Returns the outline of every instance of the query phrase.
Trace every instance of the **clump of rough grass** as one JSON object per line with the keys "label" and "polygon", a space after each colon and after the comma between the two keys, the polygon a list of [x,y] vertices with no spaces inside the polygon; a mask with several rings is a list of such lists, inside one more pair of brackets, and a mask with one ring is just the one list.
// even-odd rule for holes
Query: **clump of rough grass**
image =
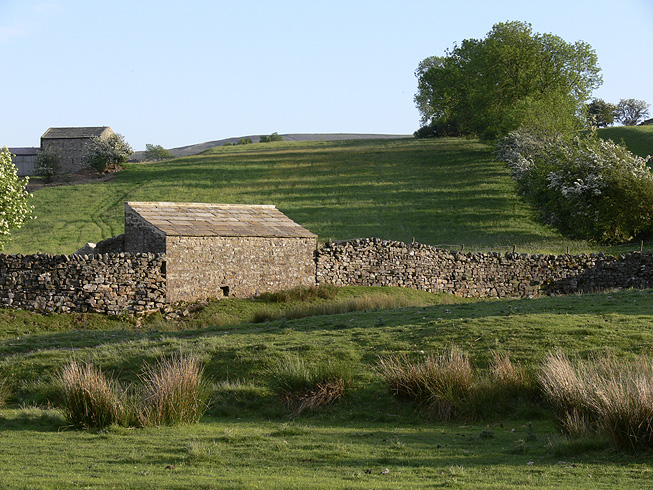
{"label": "clump of rough grass", "polygon": [[500,352],[494,351],[493,358],[490,364],[490,374],[492,381],[496,388],[505,393],[517,394],[528,388],[530,380],[525,370],[520,364],[512,362],[508,354],[504,352]]}
{"label": "clump of rough grass", "polygon": [[429,355],[423,360],[416,362],[404,355],[393,355],[381,358],[377,365],[377,370],[396,396],[406,399],[411,399],[426,407],[431,414],[439,420],[449,420],[461,411],[466,401],[471,395],[474,385],[474,375],[468,356],[458,348],[452,347],[450,351],[437,355]]}
{"label": "clump of rough grass", "polygon": [[623,360],[610,356],[583,361],[579,360],[571,361],[565,354],[556,353],[547,355],[540,372],[539,380],[545,395],[556,411],[563,432],[573,436],[586,436],[598,432],[607,435],[616,447],[621,449],[638,451],[653,448],[653,364],[650,359],[642,358],[632,361]]}
{"label": "clump of rough grass", "polygon": [[582,437],[598,432],[597,419],[590,402],[594,394],[594,382],[586,377],[593,375],[593,370],[587,369],[588,365],[577,362],[573,363],[566,354],[559,352],[547,354],[538,375],[538,380],[544,395],[555,411],[559,425],[563,433],[573,437]]}
{"label": "clump of rough grass", "polygon": [[509,414],[515,411],[521,402],[527,402],[535,398],[536,389],[533,377],[518,363],[512,362],[508,353],[493,351],[493,357],[485,374],[476,377],[474,388],[470,391],[469,398],[466,408],[467,413],[471,418],[479,419],[500,414]]}
{"label": "clump of rough grass", "polygon": [[72,361],[64,367],[59,376],[59,382],[62,390],[63,406],[66,420],[73,426],[88,428],[103,428],[113,424],[121,424],[125,422],[125,407],[121,401],[122,391],[116,381],[105,376],[99,369],[88,363],[83,363]]}
{"label": "clump of rough grass", "polygon": [[331,284],[322,284],[318,286],[300,286],[287,290],[262,294],[261,298],[269,302],[284,303],[296,302],[303,301],[303,302],[314,301],[320,299],[334,299],[337,295],[338,290],[337,287]]}
{"label": "clump of rough grass", "polygon": [[422,306],[421,302],[400,297],[376,293],[358,297],[313,304],[301,305],[297,305],[286,308],[279,309],[264,309],[256,312],[253,316],[252,321],[256,323],[279,320],[283,318],[289,320],[321,315],[332,315],[365,310],[397,308],[411,306]]}
{"label": "clump of rough grass", "polygon": [[297,414],[307,410],[315,410],[334,402],[342,397],[352,388],[352,376],[348,367],[344,363],[327,361],[311,366],[307,365],[302,358],[289,356],[279,360],[277,364],[271,369],[270,374],[273,389],[280,397],[283,403]]}
{"label": "clump of rough grass", "polygon": [[5,407],[7,399],[11,396],[11,387],[8,379],[0,375],[0,408]]}
{"label": "clump of rough grass", "polygon": [[596,372],[592,379],[596,387],[590,402],[592,409],[598,416],[599,423],[603,430],[619,449],[634,450],[653,449],[653,365],[650,359],[640,358],[630,362],[610,357],[594,361],[597,365],[591,366]]}
{"label": "clump of rough grass", "polygon": [[138,412],[139,422],[144,426],[173,425],[183,423],[197,423],[208,406],[209,388],[203,380],[203,367],[198,359],[189,355],[179,355],[159,360],[155,365],[146,366],[140,377],[142,383],[141,400]]}

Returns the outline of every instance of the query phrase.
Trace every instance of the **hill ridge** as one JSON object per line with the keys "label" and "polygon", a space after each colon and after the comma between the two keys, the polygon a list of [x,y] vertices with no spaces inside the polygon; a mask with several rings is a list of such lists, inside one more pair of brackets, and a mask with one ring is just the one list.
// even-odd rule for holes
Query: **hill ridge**
{"label": "hill ridge", "polygon": [[[411,138],[412,135],[391,134],[343,133],[291,133],[287,134],[281,134],[285,141],[332,141],[374,139],[386,139]],[[174,157],[181,157],[194,155],[215,147],[222,146],[227,143],[236,143],[244,138],[250,138],[254,144],[260,142],[260,135],[250,135],[246,136],[232,137],[168,149]],[[132,156],[132,160],[144,160],[144,151],[136,151]]]}

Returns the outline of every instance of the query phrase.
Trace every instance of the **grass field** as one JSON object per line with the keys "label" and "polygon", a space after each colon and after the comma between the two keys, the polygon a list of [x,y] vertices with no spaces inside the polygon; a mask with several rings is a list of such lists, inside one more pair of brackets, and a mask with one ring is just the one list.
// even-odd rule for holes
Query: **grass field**
{"label": "grass field", "polygon": [[[173,325],[155,318],[138,326],[123,319],[108,320],[94,315],[77,316],[78,323],[52,332],[44,317],[24,312],[3,312],[0,372],[14,382],[10,408],[0,410],[0,436],[2,440],[0,484],[8,488],[57,488],[74,485],[89,488],[311,488],[508,488],[573,486],[577,488],[643,488],[651,479],[650,455],[621,454],[603,440],[569,440],[560,436],[549,414],[526,402],[511,413],[476,421],[436,422],[412,403],[399,401],[384,387],[373,367],[381,354],[402,353],[418,356],[455,345],[468,352],[478,370],[487,366],[492,350],[504,350],[532,370],[547,352],[559,348],[570,354],[597,355],[610,352],[624,357],[653,354],[653,295],[651,291],[625,291],[605,294],[503,301],[474,302],[415,292],[425,306],[365,311],[256,324],[210,325],[210,311],[197,312]],[[129,429],[114,427],[99,432],[68,429],[60,413],[47,406],[57,404],[57,393],[51,386],[55,374],[69,360],[90,361],[126,383],[135,382],[143,364],[173,353],[195,354],[202,358],[213,387],[212,405],[200,424],[169,428]],[[354,375],[353,391],[344,399],[320,411],[293,416],[270,389],[268,373],[275,360],[284,355],[298,356],[312,364],[335,358],[348,362]],[[252,307],[251,301],[230,299],[224,305],[240,312]],[[363,288],[346,288],[344,296],[370,294]],[[18,319],[14,327],[9,314]]]}
{"label": "grass field", "polygon": [[[270,298],[224,300],[194,307],[175,321],[159,315],[138,319],[90,314],[46,315],[0,308],[0,387],[9,386],[7,406],[0,405],[0,487],[13,489],[100,488],[361,488],[648,488],[653,474],[650,453],[621,453],[604,438],[569,439],[561,435],[550,410],[540,400],[524,399],[505,410],[446,422],[436,421],[425,408],[393,396],[375,369],[380,356],[401,353],[416,359],[457,346],[468,354],[477,372],[486,372],[494,351],[505,352],[533,374],[546,354],[557,350],[584,358],[653,356],[653,290],[512,300],[471,300],[404,289],[346,287],[331,298],[278,302]],[[162,163],[132,165],[110,182],[47,188],[35,192],[38,218],[21,230],[7,250],[17,252],[71,252],[84,243],[122,233],[124,200],[173,200],[273,204],[325,240],[369,236],[440,244],[465,245],[465,249],[511,249],[564,251],[595,250],[591,244],[570,242],[534,222],[529,210],[516,198],[505,168],[493,161],[491,149],[473,140],[446,139],[294,143],[218,148],[201,155]],[[70,360],[91,362],[126,385],[138,384],[143,367],[167,355],[190,354],[201,358],[211,387],[211,405],[199,424],[137,429],[112,426],[103,430],[78,430],[68,427],[61,410],[56,376]],[[293,414],[274,391],[270,370],[284,357],[300,358],[310,366],[337,360],[350,367],[354,382],[350,394],[321,410]]]}
{"label": "grass field", "polygon": [[624,142],[630,150],[632,152],[642,157],[646,157],[653,154],[653,125],[646,125],[648,126],[626,127],[622,126],[616,127],[602,128],[598,130],[598,135],[604,139],[611,139],[618,143]]}
{"label": "grass field", "polygon": [[493,159],[492,148],[473,140],[451,138],[434,140],[375,140],[332,142],[279,143],[216,148],[204,154],[160,163],[132,164],[110,182],[43,188],[33,194],[37,218],[15,233],[5,251],[12,253],[72,253],[88,241],[95,242],[123,232],[124,201],[154,200],[260,204],[273,204],[294,220],[318,235],[320,240],[370,237],[427,243],[471,250],[510,250],[514,244],[522,251],[587,251],[597,249],[590,244],[566,240],[554,231],[536,222],[530,209],[516,197],[513,184],[504,166]]}

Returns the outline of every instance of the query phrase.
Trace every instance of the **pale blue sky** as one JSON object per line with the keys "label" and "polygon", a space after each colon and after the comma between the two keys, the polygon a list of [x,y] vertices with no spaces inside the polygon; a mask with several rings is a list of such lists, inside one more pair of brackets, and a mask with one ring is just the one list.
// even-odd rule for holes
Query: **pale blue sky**
{"label": "pale blue sky", "polygon": [[653,105],[653,0],[445,1],[408,0],[396,1],[287,1],[111,0],[0,0],[0,49],[3,71],[0,83],[0,146],[38,146],[41,134],[50,126],[110,126],[139,151],[149,142],[169,148],[236,136],[278,133],[332,133],[337,132],[411,134],[420,124],[413,100],[416,89],[415,70],[422,58],[440,54],[465,38],[483,38],[496,22],[518,20],[530,22],[535,32],[556,34],[569,42],[584,40],[596,50],[605,82],[593,95],[615,103],[622,98],[644,99]]}

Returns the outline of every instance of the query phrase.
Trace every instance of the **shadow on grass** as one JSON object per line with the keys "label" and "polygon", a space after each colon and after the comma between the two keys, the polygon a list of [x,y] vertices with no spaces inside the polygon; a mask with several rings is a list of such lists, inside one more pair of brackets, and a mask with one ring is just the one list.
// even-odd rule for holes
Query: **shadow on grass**
{"label": "shadow on grass", "polygon": [[627,315],[653,315],[653,289],[638,290],[624,290],[608,292],[515,299],[454,300],[451,304],[429,306],[377,309],[331,315],[311,316],[294,320],[278,320],[265,323],[244,323],[188,329],[176,331],[173,323],[167,331],[147,331],[147,324],[140,330],[112,330],[104,331],[90,330],[24,335],[19,338],[5,338],[0,341],[0,356],[6,356],[54,350],[70,351],[72,355],[79,350],[105,345],[117,345],[142,341],[166,343],[175,339],[193,340],[208,336],[263,334],[273,334],[283,332],[291,326],[293,331],[302,332],[329,330],[345,330],[362,327],[360,323],[348,321],[358,317],[364,324],[370,322],[369,314],[374,314],[373,326],[379,326],[379,317],[385,327],[396,327],[413,322],[416,315],[427,312],[429,320],[434,317],[468,319],[480,319],[492,317],[531,315],[543,313],[562,315],[612,314]]}
{"label": "shadow on grass", "polygon": [[67,423],[59,411],[52,409],[28,408],[23,408],[19,409],[7,409],[0,411],[0,433],[3,431],[22,431],[26,430],[40,432],[57,432],[66,427]]}

